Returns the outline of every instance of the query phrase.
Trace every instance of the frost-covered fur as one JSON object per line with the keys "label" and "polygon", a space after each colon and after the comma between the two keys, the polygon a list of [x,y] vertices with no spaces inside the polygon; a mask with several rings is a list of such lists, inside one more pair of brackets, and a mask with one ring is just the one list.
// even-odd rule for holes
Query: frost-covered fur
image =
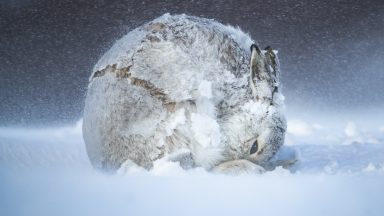
{"label": "frost-covered fur", "polygon": [[[98,62],[90,79],[84,110],[83,135],[90,160],[95,167],[108,170],[117,170],[125,161],[149,169],[153,166],[153,161],[166,157],[179,162],[186,168],[201,166],[207,169],[226,170],[241,166],[243,170],[249,164],[257,164],[263,166],[276,152],[283,143],[286,125],[284,116],[281,111],[283,104],[283,97],[278,90],[278,62],[275,51],[261,51],[254,46],[251,53],[249,48],[253,42],[250,37],[238,29],[218,23],[212,20],[183,15],[172,15],[166,14],[132,31],[119,40],[115,44]],[[256,139],[258,143],[258,150],[251,155],[250,150]],[[255,166],[251,166],[250,170],[255,170]]]}

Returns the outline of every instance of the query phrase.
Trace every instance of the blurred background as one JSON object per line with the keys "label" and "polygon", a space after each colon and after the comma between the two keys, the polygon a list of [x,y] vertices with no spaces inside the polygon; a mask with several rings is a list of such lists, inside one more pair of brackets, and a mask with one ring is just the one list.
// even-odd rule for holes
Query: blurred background
{"label": "blurred background", "polygon": [[240,27],[243,31],[247,32],[263,47],[269,45],[279,51],[281,64],[283,89],[286,99],[288,116],[320,119],[324,116],[341,116],[358,121],[354,118],[366,119],[367,114],[375,121],[383,123],[384,119],[384,1],[380,0],[239,0],[212,0],[208,1],[196,0],[141,1],[125,0],[108,1],[104,0],[89,1],[81,0],[0,0],[0,126],[40,126],[70,124],[81,118],[88,79],[95,63],[113,44],[116,40],[140,25],[168,12],[172,14],[179,13],[215,19],[220,22]]}

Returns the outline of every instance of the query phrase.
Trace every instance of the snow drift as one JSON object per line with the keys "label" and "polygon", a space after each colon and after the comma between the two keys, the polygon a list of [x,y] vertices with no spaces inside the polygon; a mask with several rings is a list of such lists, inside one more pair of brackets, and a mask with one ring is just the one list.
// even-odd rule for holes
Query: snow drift
{"label": "snow drift", "polygon": [[[364,125],[355,125],[355,131],[359,132],[362,143],[342,144],[350,139],[350,135],[343,130],[350,127],[350,123],[344,122],[345,127],[329,130],[332,120],[328,119],[329,125],[318,125],[313,122],[297,119],[288,122],[288,137],[291,143],[281,150],[297,151],[299,161],[289,171],[280,167],[263,175],[245,174],[233,176],[214,174],[201,168],[185,170],[176,162],[157,161],[151,171],[140,169],[121,170],[114,176],[95,171],[89,162],[82,137],[80,120],[76,125],[59,128],[32,129],[20,128],[0,128],[0,215],[6,215],[144,215],[207,215],[218,214],[222,215],[245,214],[276,215],[363,215],[381,216],[384,211],[384,134],[379,127],[364,132]],[[303,135],[297,128],[311,132]],[[327,137],[333,137],[332,143]]]}

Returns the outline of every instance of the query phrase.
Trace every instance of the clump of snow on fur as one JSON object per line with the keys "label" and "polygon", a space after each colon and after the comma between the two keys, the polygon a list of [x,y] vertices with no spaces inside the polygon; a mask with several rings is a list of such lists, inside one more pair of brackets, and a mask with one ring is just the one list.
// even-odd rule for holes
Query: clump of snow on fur
{"label": "clump of snow on fur", "polygon": [[203,80],[200,84],[198,88],[199,93],[199,97],[196,100],[196,109],[197,113],[209,116],[212,119],[216,121],[216,114],[215,105],[212,100],[212,83],[207,81]]}
{"label": "clump of snow on fur", "polygon": [[211,99],[212,97],[212,83],[208,81],[204,80],[202,80],[198,88],[199,92],[201,96],[207,98],[207,99]]}
{"label": "clump of snow on fur", "polygon": [[191,126],[194,136],[196,140],[203,148],[216,147],[220,146],[220,127],[216,120],[215,111],[215,106],[211,100],[212,96],[212,83],[204,80],[199,85],[198,89],[200,96],[196,101],[196,107],[197,113],[192,113],[191,118],[191,122],[192,122]]}
{"label": "clump of snow on fur", "polygon": [[258,117],[262,117],[267,111],[268,107],[261,103],[253,100],[249,100],[249,101],[245,103],[242,107],[242,110],[253,115],[254,116]]}
{"label": "clump of snow on fur", "polygon": [[197,142],[204,148],[212,147],[216,147],[220,146],[220,128],[218,124],[215,119],[211,118],[207,115],[203,114],[197,114],[193,113],[191,116],[192,124],[192,131],[194,132],[194,136]]}
{"label": "clump of snow on fur", "polygon": [[214,165],[218,161],[222,158],[221,154],[223,150],[223,146],[221,146],[221,136],[220,127],[217,121],[216,116],[216,112],[214,103],[212,100],[213,95],[212,90],[212,83],[206,80],[202,80],[198,88],[199,96],[196,101],[196,113],[191,113],[191,129],[193,133],[194,138],[198,144],[193,149],[195,157],[196,162],[203,167],[208,168]]}
{"label": "clump of snow on fur", "polygon": [[185,114],[185,110],[186,109],[182,108],[175,111],[175,112],[169,120],[169,122],[167,122],[165,129],[167,137],[168,135],[169,137],[172,133],[174,129],[176,129],[177,126],[185,124],[186,120]]}

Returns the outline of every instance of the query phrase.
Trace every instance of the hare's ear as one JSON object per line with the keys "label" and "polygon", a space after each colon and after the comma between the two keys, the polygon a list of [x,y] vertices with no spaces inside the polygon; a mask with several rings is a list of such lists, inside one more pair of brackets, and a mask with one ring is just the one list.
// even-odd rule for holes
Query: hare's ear
{"label": "hare's ear", "polygon": [[257,101],[273,104],[274,97],[273,97],[276,92],[278,92],[279,62],[276,53],[269,47],[266,48],[266,50],[261,51],[257,45],[252,44],[251,49],[250,72],[250,85],[254,99]]}
{"label": "hare's ear", "polygon": [[272,66],[271,67],[272,77],[276,83],[279,83],[280,69],[280,65],[279,60],[277,55],[277,51],[272,49],[269,45],[268,47],[265,48],[266,53],[265,54],[267,61],[268,65]]}

